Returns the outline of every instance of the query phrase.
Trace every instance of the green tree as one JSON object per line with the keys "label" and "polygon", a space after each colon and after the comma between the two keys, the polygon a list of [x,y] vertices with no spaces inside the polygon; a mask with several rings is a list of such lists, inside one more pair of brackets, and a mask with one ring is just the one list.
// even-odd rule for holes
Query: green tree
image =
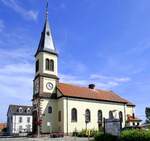
{"label": "green tree", "polygon": [[146,107],[145,111],[146,117],[146,123],[150,123],[150,107]]}

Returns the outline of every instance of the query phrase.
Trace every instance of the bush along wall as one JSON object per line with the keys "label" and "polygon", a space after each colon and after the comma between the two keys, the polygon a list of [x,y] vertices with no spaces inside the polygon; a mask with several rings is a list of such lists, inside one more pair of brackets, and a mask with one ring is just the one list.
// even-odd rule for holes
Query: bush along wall
{"label": "bush along wall", "polygon": [[120,139],[120,141],[150,141],[150,131],[143,130],[139,130],[135,129],[137,130],[132,130],[122,131]]}
{"label": "bush along wall", "polygon": [[83,129],[83,130],[79,132],[75,131],[74,131],[72,135],[74,136],[81,137],[89,137],[87,136],[92,137],[93,137],[99,132],[97,130],[93,129]]}
{"label": "bush along wall", "polygon": [[139,130],[135,129],[137,130],[129,130],[123,131],[121,132],[121,136],[118,138],[112,135],[106,134],[105,135],[102,133],[97,133],[95,136],[95,141],[150,141],[150,131],[143,130]]}
{"label": "bush along wall", "polygon": [[118,141],[118,137],[108,134],[101,133],[97,133],[95,136],[95,141]]}

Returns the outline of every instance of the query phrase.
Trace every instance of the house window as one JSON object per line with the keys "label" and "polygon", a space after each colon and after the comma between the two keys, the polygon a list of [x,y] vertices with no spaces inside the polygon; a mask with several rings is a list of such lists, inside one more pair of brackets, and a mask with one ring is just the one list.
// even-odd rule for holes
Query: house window
{"label": "house window", "polygon": [[31,113],[31,109],[29,107],[27,110],[27,113]]}
{"label": "house window", "polygon": [[50,105],[48,108],[48,113],[52,113],[52,107]]}
{"label": "house window", "polygon": [[22,123],[22,117],[19,117],[19,123]]}
{"label": "house window", "polygon": [[100,110],[98,110],[98,123],[102,123],[102,117],[103,119],[102,115],[102,111]]}
{"label": "house window", "polygon": [[19,133],[23,132],[22,131],[22,126],[19,126]]}
{"label": "house window", "polygon": [[39,70],[39,60],[37,60],[36,63],[36,72],[40,71]]}
{"label": "house window", "polygon": [[109,119],[114,119],[113,112],[111,111],[109,111]]}
{"label": "house window", "polygon": [[46,69],[46,70],[50,70],[50,68],[49,59],[46,59],[46,67],[45,65]]}
{"label": "house window", "polygon": [[31,132],[31,125],[27,125],[26,128],[27,126],[27,132]]}
{"label": "house window", "polygon": [[13,121],[13,117],[11,115],[11,123]]}
{"label": "house window", "polygon": [[119,113],[119,117],[121,124],[123,121],[123,115],[121,111]]}
{"label": "house window", "polygon": [[90,110],[88,108],[85,112],[85,122],[87,123],[91,121],[91,119]]}
{"label": "house window", "polygon": [[58,120],[60,123],[61,119],[61,111],[59,111],[58,114]]}
{"label": "house window", "polygon": [[71,111],[71,118],[72,122],[77,122],[77,111],[74,107]]}
{"label": "house window", "polygon": [[21,112],[22,114],[23,110],[20,106],[19,111],[20,114]]}
{"label": "house window", "polygon": [[50,71],[54,71],[54,61],[52,60],[50,60]]}
{"label": "house window", "polygon": [[30,117],[27,117],[27,122],[30,123]]}

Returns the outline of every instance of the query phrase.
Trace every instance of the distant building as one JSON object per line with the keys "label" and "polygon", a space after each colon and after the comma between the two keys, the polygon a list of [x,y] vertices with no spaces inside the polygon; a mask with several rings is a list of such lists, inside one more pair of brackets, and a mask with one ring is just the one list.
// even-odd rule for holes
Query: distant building
{"label": "distant building", "polygon": [[7,127],[7,124],[5,123],[0,123],[0,133],[4,131],[3,130]]}
{"label": "distant building", "polygon": [[9,135],[12,135],[22,133],[27,133],[32,132],[32,106],[15,105],[14,105],[10,105],[8,109],[7,116],[7,124],[8,130],[7,130]]}
{"label": "distant building", "polygon": [[139,126],[142,120],[137,117],[135,117],[134,113],[131,115],[127,115],[127,119],[126,124],[128,126]]}

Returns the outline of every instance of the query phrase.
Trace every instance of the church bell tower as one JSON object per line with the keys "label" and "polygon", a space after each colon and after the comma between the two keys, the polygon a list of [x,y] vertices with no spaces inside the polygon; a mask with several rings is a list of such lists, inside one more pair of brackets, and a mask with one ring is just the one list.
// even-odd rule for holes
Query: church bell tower
{"label": "church bell tower", "polygon": [[58,78],[58,55],[54,44],[50,27],[48,19],[48,3],[47,1],[46,11],[46,15],[45,22],[43,30],[41,34],[40,42],[39,43],[38,48],[35,55],[35,77],[33,81],[33,108],[34,106],[33,115],[33,133],[38,133],[45,132],[49,129],[46,129],[47,119],[52,120],[53,116],[51,113],[51,117],[48,117],[47,113],[44,111],[47,111],[50,104],[51,108],[52,107],[55,105],[50,101],[53,99],[55,99],[56,95],[56,86],[59,79]]}
{"label": "church bell tower", "polygon": [[[41,34],[41,37],[39,45],[37,51],[35,55],[36,60],[35,67],[35,77],[34,94],[38,94],[38,92],[41,96],[43,93],[47,93],[51,94],[54,93],[56,85],[56,83],[58,79],[58,55],[55,48],[53,40],[51,31],[48,20],[48,5],[47,7],[46,14],[46,18],[44,28]],[[40,79],[39,81],[41,75],[42,77],[41,81]],[[38,82],[40,81],[41,83],[39,84]]]}

